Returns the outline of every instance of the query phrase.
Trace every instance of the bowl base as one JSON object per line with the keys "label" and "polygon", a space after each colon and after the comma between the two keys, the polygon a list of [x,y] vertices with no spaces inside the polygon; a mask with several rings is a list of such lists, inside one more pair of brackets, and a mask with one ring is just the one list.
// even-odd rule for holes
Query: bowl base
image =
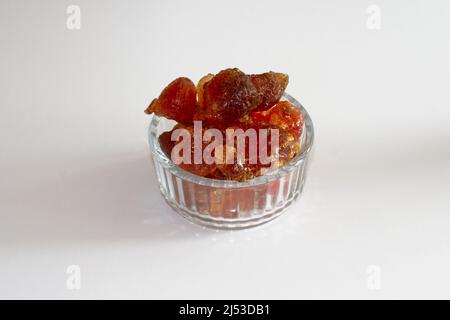
{"label": "bowl base", "polygon": [[172,201],[161,191],[161,193],[167,204],[177,213],[191,222],[198,225],[214,229],[229,230],[236,230],[254,227],[267,223],[278,217],[285,212],[288,208],[298,197],[301,194],[300,189],[293,197],[281,205],[256,217],[246,218],[231,218],[215,217],[204,214],[197,213],[186,208],[182,208]]}

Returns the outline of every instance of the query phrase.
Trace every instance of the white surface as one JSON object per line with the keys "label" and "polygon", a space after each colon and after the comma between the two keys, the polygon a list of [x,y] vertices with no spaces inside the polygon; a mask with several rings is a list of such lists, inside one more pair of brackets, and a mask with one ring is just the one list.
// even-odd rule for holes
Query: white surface
{"label": "white surface", "polygon": [[[450,117],[449,94],[450,70],[449,55],[450,5],[448,1],[203,1],[32,1],[0,1],[0,102],[1,170],[0,191],[0,298],[401,298],[450,298]],[[280,71],[289,73],[291,82],[287,91],[301,101],[310,112],[316,128],[315,152],[303,195],[284,216],[262,227],[238,232],[219,232],[194,226],[171,211],[160,197],[147,146],[146,131],[150,119],[142,111],[170,80],[184,74],[196,81],[204,74],[236,66],[247,72]],[[70,3],[81,6],[81,30],[66,29],[66,8]],[[81,290],[66,289],[66,268],[70,265],[81,266]],[[367,7],[371,4],[380,5],[381,30],[366,29]],[[380,267],[382,284],[378,291],[366,283],[372,279],[371,264]]]}

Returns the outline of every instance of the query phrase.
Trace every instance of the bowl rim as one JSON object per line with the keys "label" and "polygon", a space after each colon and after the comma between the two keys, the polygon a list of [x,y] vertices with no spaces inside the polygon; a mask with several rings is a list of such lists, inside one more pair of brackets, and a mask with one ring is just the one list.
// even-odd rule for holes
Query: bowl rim
{"label": "bowl rim", "polygon": [[301,163],[306,160],[308,155],[311,151],[314,139],[314,128],[312,120],[303,105],[290,95],[285,92],[282,97],[291,103],[300,110],[304,118],[304,128],[301,139],[304,139],[300,153],[298,154],[285,165],[268,173],[249,180],[241,181],[212,179],[199,176],[184,170],[174,164],[170,158],[166,156],[164,152],[160,148],[157,134],[157,130],[161,117],[153,114],[148,130],[148,140],[150,148],[154,161],[158,161],[158,163],[173,174],[181,179],[200,185],[222,188],[241,188],[253,186],[263,185],[281,178],[287,175]]}

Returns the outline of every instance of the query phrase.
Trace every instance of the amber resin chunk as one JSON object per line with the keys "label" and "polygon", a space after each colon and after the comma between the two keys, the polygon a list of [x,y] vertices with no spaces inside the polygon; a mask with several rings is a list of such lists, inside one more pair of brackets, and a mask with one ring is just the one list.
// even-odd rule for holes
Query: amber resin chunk
{"label": "amber resin chunk", "polygon": [[158,98],[153,100],[145,111],[147,114],[155,113],[156,115],[165,117],[187,125],[191,124],[193,120],[193,116],[197,108],[197,100],[196,96],[197,94],[196,87],[190,79],[184,77],[180,77],[170,83],[162,92]]}
{"label": "amber resin chunk", "polygon": [[259,104],[256,109],[256,111],[262,111],[268,109],[277,103],[282,96],[288,84],[289,80],[288,75],[283,73],[268,72],[263,74],[251,75],[250,77],[251,81],[255,87],[261,100]]}
{"label": "amber resin chunk", "polygon": [[158,138],[161,149],[170,159],[171,156],[171,152],[176,142],[171,140],[171,138],[173,130],[165,132],[164,132],[160,134]]}
{"label": "amber resin chunk", "polygon": [[[243,181],[251,179],[279,168],[287,163],[299,153],[300,149],[300,140],[295,137],[297,132],[293,131],[290,132],[275,126],[267,127],[252,127],[256,130],[262,128],[268,130],[267,144],[263,152],[267,155],[268,162],[264,162],[260,155],[261,147],[258,133],[258,144],[256,145],[258,156],[256,163],[250,161],[249,144],[246,144],[245,154],[245,158],[243,162],[235,161],[231,164],[225,164],[217,165],[216,170],[211,173],[210,177],[215,179]],[[278,153],[272,153],[272,146],[270,138],[274,130],[277,130],[278,142],[277,149]],[[272,154],[275,158],[270,158]]]}
{"label": "amber resin chunk", "polygon": [[207,74],[206,76],[202,77],[199,81],[197,85],[197,93],[198,103],[201,109],[202,108],[204,107],[204,97],[203,99],[204,94],[203,93],[204,89],[204,85],[214,77],[214,75],[212,74]]}
{"label": "amber resin chunk", "polygon": [[[203,157],[200,159],[195,159],[195,146],[194,140],[196,137],[194,133],[194,126],[189,126],[177,125],[170,131],[162,133],[159,137],[159,142],[162,150],[173,162],[177,158],[182,159],[184,155],[184,150],[181,148],[176,154],[172,154],[173,148],[184,139],[188,139],[190,144],[189,153],[190,151],[189,161],[181,162],[177,165],[187,171],[200,176],[206,176],[213,172],[216,168],[216,163],[207,164],[203,161]],[[210,143],[200,140],[200,149],[203,150]],[[180,130],[178,135],[174,135],[174,130]],[[199,133],[203,136],[203,131]],[[204,154],[200,153],[201,157]],[[202,139],[201,135],[199,138]]]}
{"label": "amber resin chunk", "polygon": [[202,99],[203,108],[197,118],[206,122],[209,126],[222,127],[227,126],[235,122],[258,106],[261,100],[255,87],[248,76],[235,67],[234,69],[226,69],[222,71],[203,84]]}
{"label": "amber resin chunk", "polygon": [[259,112],[253,112],[245,119],[243,119],[243,123],[247,123],[251,126],[256,126],[260,127],[267,126],[274,126],[284,130],[294,135],[297,140],[300,137],[302,128],[304,121],[303,117],[300,111],[288,101],[279,101],[278,103],[268,110]]}

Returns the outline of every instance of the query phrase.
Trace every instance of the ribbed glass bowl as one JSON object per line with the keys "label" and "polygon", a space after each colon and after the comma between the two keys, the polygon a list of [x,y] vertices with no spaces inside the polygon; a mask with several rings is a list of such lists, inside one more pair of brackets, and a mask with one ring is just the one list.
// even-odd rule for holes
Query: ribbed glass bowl
{"label": "ribbed glass bowl", "polygon": [[178,167],[165,154],[160,147],[158,138],[161,133],[172,129],[174,122],[158,116],[153,116],[149,128],[148,135],[152,158],[161,193],[169,205],[176,211],[189,220],[201,225],[224,229],[237,229],[255,226],[269,221],[277,217],[295,201],[302,191],[306,175],[308,159],[311,149],[314,135],[313,124],[307,112],[299,102],[285,92],[282,99],[290,102],[301,111],[304,118],[304,125],[301,137],[301,149],[299,154],[286,165],[267,174],[243,182],[211,179],[198,176],[190,173]]}

